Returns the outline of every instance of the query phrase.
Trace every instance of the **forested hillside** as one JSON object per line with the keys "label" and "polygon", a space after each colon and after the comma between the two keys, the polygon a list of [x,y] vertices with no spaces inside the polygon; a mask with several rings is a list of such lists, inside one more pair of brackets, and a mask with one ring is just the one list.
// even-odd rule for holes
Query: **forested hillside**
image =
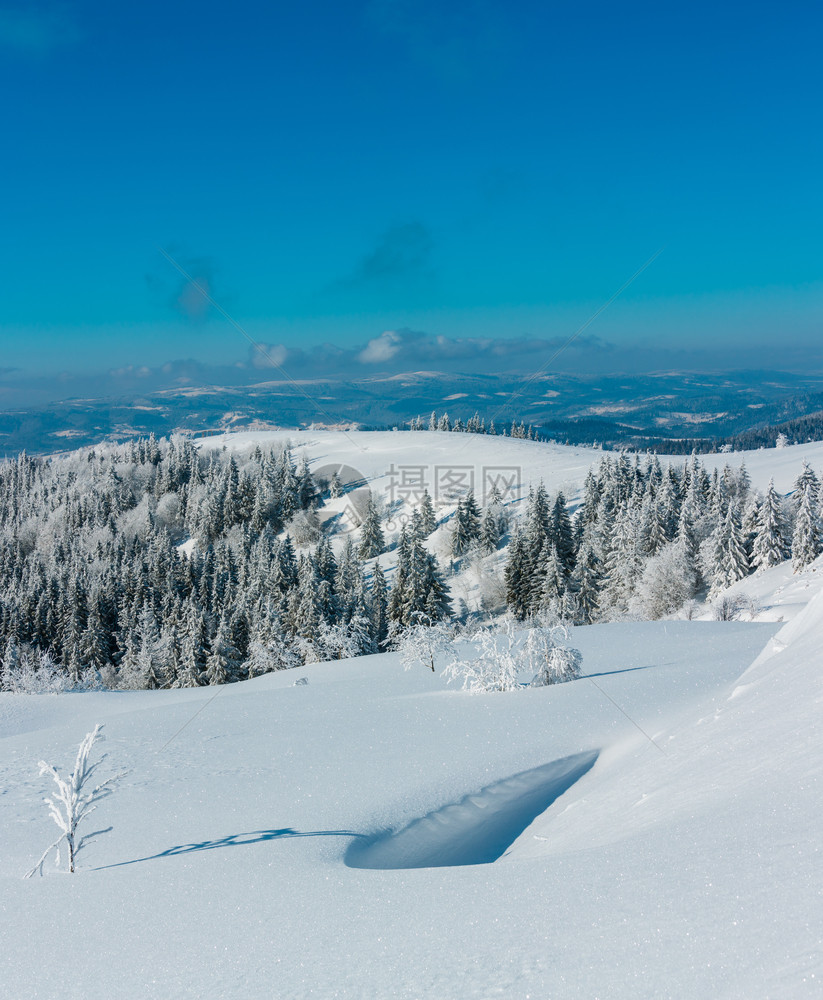
{"label": "forested hillside", "polygon": [[[491,491],[480,506],[471,490],[435,506],[427,489],[398,509],[360,483],[342,483],[335,473],[318,481],[305,453],[296,459],[286,441],[273,438],[244,451],[205,447],[183,438],[146,438],[124,446],[109,445],[48,459],[19,458],[0,466],[0,634],[5,688],[58,684],[143,688],[220,684],[311,661],[390,649],[410,626],[457,620],[464,626],[495,620],[507,611],[521,622],[581,624],[625,618],[656,618],[682,611],[697,596],[714,598],[748,574],[791,557],[797,569],[808,565],[820,551],[820,487],[813,469],[802,466],[789,501],[771,486],[762,493],[752,489],[744,464],[709,473],[695,455],[680,465],[663,465],[657,457],[604,456],[572,498],[536,483],[525,493],[530,473],[525,469],[519,499]],[[323,509],[354,488],[366,499],[347,526]],[[456,594],[471,575],[481,582],[472,607]]]}

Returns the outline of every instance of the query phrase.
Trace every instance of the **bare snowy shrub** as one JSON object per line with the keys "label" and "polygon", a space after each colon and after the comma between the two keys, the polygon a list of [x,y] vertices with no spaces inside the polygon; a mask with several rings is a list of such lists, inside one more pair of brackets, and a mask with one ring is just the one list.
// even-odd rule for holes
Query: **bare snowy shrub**
{"label": "bare snowy shrub", "polygon": [[319,644],[323,651],[325,659],[342,659],[362,655],[371,644],[370,623],[364,616],[354,616],[350,621],[331,625],[326,622],[321,622],[318,631]]}
{"label": "bare snowy shrub", "polygon": [[427,547],[435,556],[442,567],[449,567],[453,570],[453,565],[452,542],[451,533],[446,524],[440,524],[436,530],[429,536]]}
{"label": "bare snowy shrub", "polygon": [[182,528],[181,505],[179,495],[173,492],[165,494],[158,500],[155,515],[157,525],[166,528],[172,537],[176,536]]}
{"label": "bare snowy shrub", "polygon": [[480,629],[470,638],[476,655],[468,651],[457,652],[443,672],[448,681],[460,680],[464,690],[474,693],[515,690],[518,686],[518,675],[521,664],[521,656],[513,623],[507,620],[501,627]]}
{"label": "bare snowy shrub", "polygon": [[732,621],[739,620],[744,607],[740,594],[731,593],[724,595],[717,601],[712,606],[713,617],[715,621]]}
{"label": "bare snowy shrub", "polygon": [[123,513],[118,522],[120,531],[125,538],[132,540],[136,538],[143,542],[150,536],[152,520],[156,506],[156,502],[153,496],[147,493],[142,498],[137,506]]}
{"label": "bare snowy shrub", "polygon": [[249,643],[249,656],[243,665],[249,679],[274,671],[293,668],[299,666],[302,661],[295,650],[283,642],[254,639]]}
{"label": "bare snowy shrub", "polygon": [[699,612],[699,603],[693,599],[690,599],[681,607],[681,615],[684,619],[689,621],[694,620]]}
{"label": "bare snowy shrub", "polygon": [[739,613],[750,621],[755,621],[763,610],[762,602],[757,597],[747,594],[741,594],[738,599]]}
{"label": "bare snowy shrub", "polygon": [[435,673],[435,658],[450,647],[453,639],[452,629],[440,622],[432,622],[428,616],[420,612],[414,612],[414,624],[402,629],[390,631],[389,641],[399,653],[406,671],[417,665],[429,667]]}
{"label": "bare snowy shrub", "polygon": [[582,665],[582,655],[580,651],[568,645],[569,633],[565,625],[557,625],[550,627],[536,627],[529,630],[524,647],[524,651],[532,670],[535,671],[532,686],[542,686],[574,680],[580,676]]}
{"label": "bare snowy shrub", "polygon": [[505,579],[502,573],[488,571],[488,565],[480,578],[479,589],[479,606],[481,611],[488,615],[493,614],[505,609],[506,603],[506,590]]}
{"label": "bare snowy shrub", "polygon": [[25,650],[16,657],[10,657],[8,651],[4,659],[2,673],[0,677],[0,690],[10,693],[28,695],[57,694],[74,690],[93,690],[104,686],[102,679],[91,669],[83,671],[77,683],[73,682],[67,671],[57,666],[48,653],[35,650]]}
{"label": "bare snowy shrub", "polygon": [[77,831],[80,824],[94,812],[100,802],[112,793],[114,784],[124,776],[125,772],[113,776],[88,790],[91,779],[106,758],[105,754],[94,764],[88,763],[93,744],[100,738],[102,725],[98,724],[81,742],[72,774],[65,779],[61,778],[56,769],[43,761],[39,762],[40,775],[49,774],[58,788],[54,798],[45,798],[51,816],[61,832],[57,840],[47,848],[36,865],[26,873],[26,878],[32,877],[38,870],[43,875],[43,865],[51,850],[56,850],[55,863],[59,865],[61,845],[65,840],[68,854],[68,871],[74,873],[77,855],[90,839],[102,833],[109,832],[111,827],[88,834],[78,839]]}

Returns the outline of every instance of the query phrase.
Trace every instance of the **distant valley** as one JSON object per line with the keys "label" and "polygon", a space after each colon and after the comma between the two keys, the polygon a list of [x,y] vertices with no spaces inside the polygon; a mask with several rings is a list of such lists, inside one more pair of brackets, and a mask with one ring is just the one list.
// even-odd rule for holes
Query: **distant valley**
{"label": "distant valley", "polygon": [[356,379],[328,377],[290,381],[270,380],[244,385],[199,385],[187,382],[139,396],[73,398],[32,408],[0,410],[0,441],[6,456],[23,451],[42,454],[88,445],[106,438],[125,440],[139,435],[320,426],[356,426],[363,429],[406,428],[418,415],[426,423],[432,411],[466,422],[475,413],[500,434],[515,422],[533,426],[541,437],[562,442],[666,451],[700,450],[725,443],[747,448],[773,445],[779,432],[796,442],[823,437],[823,376],[776,372],[697,373],[672,371],[646,374],[582,375],[546,374],[535,377],[519,374],[477,375],[419,371]]}

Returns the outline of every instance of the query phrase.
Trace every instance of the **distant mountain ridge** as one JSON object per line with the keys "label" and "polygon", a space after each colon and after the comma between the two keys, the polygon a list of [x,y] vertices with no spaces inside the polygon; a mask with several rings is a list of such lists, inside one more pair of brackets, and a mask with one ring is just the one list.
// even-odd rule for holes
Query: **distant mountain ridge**
{"label": "distant mountain ridge", "polygon": [[198,385],[190,382],[139,396],[69,399],[46,406],[0,411],[0,446],[8,456],[23,450],[43,454],[91,444],[108,437],[123,440],[153,432],[159,435],[231,430],[325,426],[356,426],[363,429],[404,428],[418,415],[426,421],[432,411],[465,421],[475,413],[499,431],[521,421],[538,429],[543,437],[564,441],[671,451],[728,444],[750,447],[773,444],[780,432],[797,441],[823,437],[823,377],[770,371],[725,373],[663,372],[643,374],[589,375],[545,374],[534,377],[517,374],[458,374],[433,371],[411,371],[356,379],[328,377],[293,380],[268,380],[249,385]]}

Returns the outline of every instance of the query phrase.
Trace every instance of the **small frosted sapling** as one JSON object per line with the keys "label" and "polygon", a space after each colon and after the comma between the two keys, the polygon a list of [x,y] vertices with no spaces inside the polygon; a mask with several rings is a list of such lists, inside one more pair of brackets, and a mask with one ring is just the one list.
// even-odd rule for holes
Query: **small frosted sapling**
{"label": "small frosted sapling", "polygon": [[104,755],[96,762],[90,765],[89,758],[93,745],[101,736],[102,725],[98,724],[81,742],[72,774],[63,780],[54,767],[43,761],[39,761],[40,775],[50,774],[58,788],[54,798],[44,798],[51,816],[61,832],[57,840],[47,848],[36,865],[26,874],[26,878],[32,877],[38,870],[43,875],[43,865],[50,851],[54,849],[56,853],[55,862],[60,863],[60,846],[64,840],[67,847],[69,872],[74,872],[76,857],[85,844],[94,836],[111,831],[109,827],[78,838],[77,828],[97,807],[100,801],[111,794],[117,781],[124,777],[127,772],[123,772],[91,787],[91,779],[108,755]]}
{"label": "small frosted sapling", "polygon": [[462,680],[463,689],[472,693],[503,692],[515,690],[519,687],[518,676],[522,658],[514,622],[506,621],[499,626],[482,628],[469,637],[474,649],[467,655],[456,654],[443,672],[448,681]]}
{"label": "small frosted sapling", "polygon": [[422,612],[413,612],[413,623],[395,632],[390,638],[401,657],[405,670],[409,669],[417,664],[429,667],[435,673],[435,657],[449,647],[453,637],[451,630],[447,625],[433,620]]}
{"label": "small frosted sapling", "polygon": [[556,625],[552,627],[539,626],[530,630],[525,643],[525,651],[532,667],[536,672],[531,686],[544,686],[576,679],[581,676],[582,658],[580,651],[567,645],[569,637],[568,630],[564,625]]}

